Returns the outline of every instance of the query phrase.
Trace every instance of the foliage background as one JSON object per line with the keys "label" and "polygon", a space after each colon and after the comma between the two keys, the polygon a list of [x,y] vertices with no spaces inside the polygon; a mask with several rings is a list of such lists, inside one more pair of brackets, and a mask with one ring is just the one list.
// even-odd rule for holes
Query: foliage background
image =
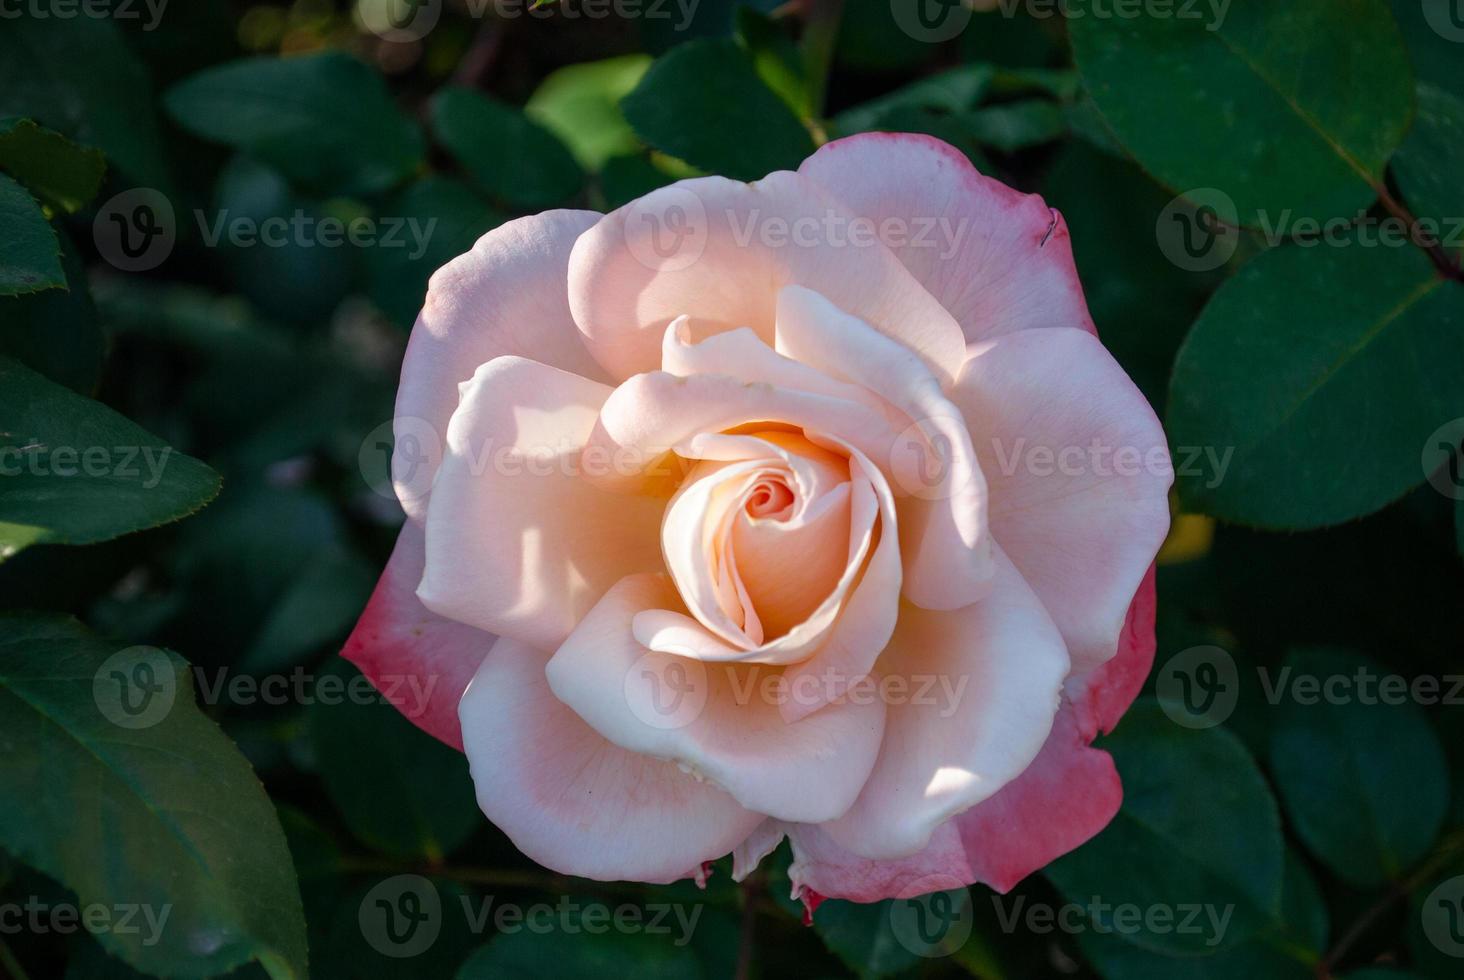
{"label": "foliage background", "polygon": [[[1039,17],[1048,4],[1008,5],[936,40],[883,0],[797,5],[700,0],[694,16],[587,16],[584,5],[474,13],[454,2],[421,40],[387,41],[371,32],[374,4],[186,2],[160,16],[51,17],[55,2],[0,20],[0,231],[0,447],[44,455],[58,447],[178,447],[159,484],[118,474],[92,479],[6,471],[0,490],[0,904],[172,903],[175,917],[153,946],[117,932],[25,928],[0,932],[0,969],[18,976],[304,975],[326,976],[766,976],[1458,977],[1464,936],[1464,708],[1445,697],[1464,666],[1464,519],[1455,421],[1464,415],[1464,288],[1457,280],[1459,243],[1359,245],[1370,218],[1464,217],[1464,17],[1450,0],[1236,0],[1218,33],[1165,17]],[[787,896],[786,849],[744,890],[719,865],[706,891],[563,880],[531,865],[476,812],[464,761],[379,704],[325,703],[315,694],[356,674],[335,656],[388,556],[401,515],[385,488],[384,449],[401,351],[431,271],[508,217],[566,204],[606,209],[696,170],[749,179],[797,163],[821,138],[867,129],[925,130],[958,145],[981,168],[1063,210],[1099,331],[1166,420],[1178,464],[1189,446],[1234,451],[1228,472],[1180,473],[1175,530],[1160,563],[1159,649],[1150,691],[1107,743],[1126,781],[1126,808],[1107,832],[998,901],[981,886],[961,898],[970,936],[926,958],[901,938],[896,908],[829,902],[805,929]],[[689,945],[644,933],[474,932],[455,910],[459,896],[522,905],[576,899],[702,908]],[[211,245],[194,215],[289,216],[438,219],[426,248]],[[437,941],[417,957],[389,958],[365,938],[359,915],[373,886],[404,872],[428,876],[447,907]],[[99,718],[92,678],[109,656],[138,644],[175,651],[160,662],[178,700],[165,723],[131,731]],[[1160,928],[1103,933],[1106,912],[1052,929],[1010,911],[1094,900],[1143,908],[1236,907],[1219,945]],[[1433,678],[1439,694],[1390,704],[1266,694],[1286,666],[1296,675]],[[176,231],[165,258],[131,272],[107,226],[158,195],[174,210]],[[1196,272],[1171,235],[1217,199],[1223,254]],[[1182,725],[1205,666],[1233,669],[1221,701]],[[222,677],[288,682],[276,704],[212,686]],[[1330,245],[1296,221],[1340,220]]]}

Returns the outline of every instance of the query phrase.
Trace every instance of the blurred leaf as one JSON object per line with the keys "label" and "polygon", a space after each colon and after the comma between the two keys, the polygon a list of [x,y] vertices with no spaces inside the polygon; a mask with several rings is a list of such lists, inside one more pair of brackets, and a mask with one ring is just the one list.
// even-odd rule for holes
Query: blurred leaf
{"label": "blurred leaf", "polygon": [[286,58],[265,57],[244,59],[205,70],[170,88],[163,101],[170,115],[186,129],[203,138],[248,151],[296,181],[336,193],[370,193],[384,190],[403,180],[423,163],[424,144],[418,127],[396,108],[380,74],[344,52],[329,51]]}
{"label": "blurred leaf", "polygon": [[1464,40],[1464,27],[1459,26],[1461,18],[1453,4],[1454,0],[1390,0],[1392,11],[1406,43],[1419,79],[1449,91],[1464,99],[1464,73],[1459,70],[1459,46]]}
{"label": "blurred leaf", "polygon": [[1086,906],[1097,896],[1105,906],[1091,927],[1114,931],[1114,908],[1124,905],[1175,910],[1181,905],[1207,908],[1218,916],[1231,912],[1222,927],[1202,921],[1192,931],[1124,930],[1114,934],[1145,950],[1173,955],[1206,955],[1231,948],[1265,929],[1279,915],[1284,852],[1276,804],[1254,762],[1235,736],[1221,728],[1194,730],[1178,727],[1151,699],[1142,699],[1125,715],[1122,725],[1101,743],[1113,756],[1124,785],[1123,805],[1116,817],[1097,837],[1048,866],[1047,875],[1070,901]]}
{"label": "blurred leaf", "polygon": [[879,902],[860,903],[831,899],[820,904],[813,918],[813,927],[830,951],[862,978],[883,977],[906,970],[920,961],[920,957],[903,942],[893,929],[892,908],[896,900],[887,899]]}
{"label": "blurred leaf", "polygon": [[1413,106],[1413,78],[1401,37],[1383,0],[1295,0],[1282,4],[1233,4],[1222,15],[1195,9],[1190,16],[1084,17],[1069,21],[1074,55],[1087,87],[1114,133],[1148,171],[1177,192],[1213,186],[1234,199],[1243,225],[1256,225],[1264,212],[1273,222],[1286,210],[1314,218],[1350,217],[1373,200],[1387,160],[1406,132]]}
{"label": "blurred leaf", "polygon": [[496,200],[533,210],[563,203],[580,191],[584,176],[569,150],[550,131],[527,117],[524,113],[466,88],[447,88],[436,95],[432,104],[432,128],[438,140],[465,169],[470,178]]}
{"label": "blurred leaf", "polygon": [[57,236],[36,200],[17,182],[4,174],[0,174],[0,297],[27,294],[66,286]]}
{"label": "blurred leaf", "polygon": [[315,956],[319,976],[334,980],[418,980],[452,977],[480,940],[472,929],[484,903],[494,901],[494,896],[477,897],[455,882],[411,874],[378,875],[348,892],[334,904],[333,914],[325,924],[328,931]]}
{"label": "blurred leaf", "polygon": [[1460,161],[1464,161],[1464,100],[1428,84],[1418,86],[1418,114],[1410,134],[1394,158],[1393,170],[1407,204],[1415,216],[1438,223],[1434,231],[1446,249],[1457,254],[1464,251],[1464,185],[1459,176]]}
{"label": "blurred leaf", "polygon": [[604,60],[566,66],[552,73],[539,85],[524,107],[525,114],[557,136],[569,149],[583,169],[598,171],[611,156],[634,152],[641,146],[619,108],[620,100],[634,89],[651,64],[651,58],[641,54],[630,54]]}
{"label": "blurred leaf", "polygon": [[377,568],[352,550],[329,548],[311,555],[261,624],[248,651],[239,665],[241,670],[259,672],[281,671],[302,661],[310,653],[342,642],[366,605],[376,582]]}
{"label": "blurred leaf", "polygon": [[[933,52],[933,45],[922,37],[912,36],[894,16],[895,3],[914,9],[916,0],[897,0],[893,3],[879,0],[853,0],[845,4],[839,26],[836,53],[836,64],[843,67],[872,72],[910,71],[928,60]],[[932,16],[943,19],[944,13],[938,7],[932,9]],[[959,11],[951,17],[962,16]]]}
{"label": "blurred leaf", "polygon": [[923,79],[839,113],[832,121],[839,134],[849,134],[882,128],[880,122],[895,110],[910,109],[925,109],[948,113],[957,113],[977,106],[990,84],[995,70],[986,64],[959,66]]}
{"label": "blurred leaf", "polygon": [[149,74],[141,61],[130,51],[113,19],[96,17],[48,18],[8,18],[0,35],[0,115],[26,116],[81,143],[101,149],[115,167],[132,180],[166,192],[172,187],[169,167],[163,151]]}
{"label": "blurred leaf", "polygon": [[433,175],[413,183],[381,206],[382,215],[394,221],[406,221],[416,231],[401,238],[400,247],[379,245],[363,250],[373,302],[397,324],[410,329],[422,307],[431,275],[452,259],[470,250],[478,239],[505,220],[465,185],[455,179]]}
{"label": "blurred leaf", "polygon": [[955,147],[964,153],[978,171],[988,175],[995,173],[995,169],[979,148],[974,134],[959,115],[906,105],[893,107],[883,112],[871,125],[870,131],[916,133],[933,136]]}
{"label": "blurred leaf", "polygon": [[1069,129],[1076,135],[1081,137],[1094,147],[1114,157],[1128,161],[1128,154],[1118,142],[1090,96],[1085,94],[1077,100],[1064,106],[1063,113]]}
{"label": "blurred leaf", "polygon": [[1253,938],[1231,949],[1205,956],[1167,956],[1151,952],[1115,937],[1090,930],[1078,937],[1082,949],[1105,980],[1277,980],[1313,980],[1329,936],[1327,908],[1303,862],[1288,851],[1285,864],[1280,913]]}
{"label": "blurred leaf", "polygon": [[995,9],[975,12],[959,39],[962,55],[967,61],[984,61],[999,65],[1029,67],[1046,65],[1065,56],[1059,17],[1042,20],[1030,15],[1027,11],[1041,8],[1004,0],[1006,6],[997,5]]}
{"label": "blurred leaf", "polygon": [[63,230],[56,229],[61,251],[61,264],[69,288],[44,291],[14,298],[0,299],[0,353],[12,357],[34,370],[82,394],[90,394],[96,386],[101,373],[104,343],[88,288],[85,270],[75,247]]}
{"label": "blurred leaf", "polygon": [[[1303,703],[1300,689],[1290,685],[1283,693],[1269,755],[1282,802],[1297,836],[1338,876],[1359,887],[1375,886],[1399,877],[1428,850],[1440,828],[1449,800],[1449,775],[1438,740],[1418,706],[1406,700],[1410,694],[1379,686],[1389,672],[1364,657],[1336,650],[1309,649],[1292,652],[1277,675],[1277,683],[1295,685],[1313,677],[1322,683],[1313,703]],[[1333,677],[1345,682],[1335,698]],[[1364,688],[1358,679],[1369,675],[1374,682]]]}
{"label": "blurred leaf", "polygon": [[1221,455],[1234,451],[1227,472],[1217,476],[1207,467],[1180,469],[1177,485],[1183,506],[1227,520],[1271,528],[1317,528],[1373,512],[1423,480],[1420,449],[1441,421],[1464,415],[1464,395],[1453,367],[1464,362],[1464,286],[1440,279],[1428,259],[1412,246],[1365,247],[1350,241],[1346,244],[1288,245],[1259,254],[1217,292],[1178,353],[1172,380],[1167,427],[1173,447],[1212,447]]}
{"label": "blurred leaf", "polygon": [[7,803],[0,811],[0,841],[6,850],[73,889],[81,905],[134,906],[159,916],[157,929],[100,931],[97,938],[107,949],[143,971],[163,975],[214,975],[254,959],[274,978],[306,977],[305,927],[292,865],[274,810],[242,755],[194,705],[189,671],[181,659],[147,647],[115,661],[112,648],[74,621],[62,617],[0,615],[0,745],[0,788]]}
{"label": "blurred leaf", "polygon": [[0,530],[0,560],[33,542],[89,544],[178,519],[198,510],[218,493],[220,477],[200,462],[173,449],[102,404],[81,397],[9,359],[0,357],[0,459],[6,467],[5,479],[0,482],[0,522],[34,529],[17,534]]}
{"label": "blurred leaf", "polygon": [[991,106],[966,113],[960,119],[979,143],[1007,152],[1011,152],[1057,139],[1066,132],[1066,123],[1061,109],[1055,103],[1041,99],[1028,99],[1021,101]]}
{"label": "blurred leaf", "polygon": [[654,190],[672,183],[676,178],[657,167],[647,155],[637,154],[612,158],[606,161],[600,176],[600,187],[606,209],[611,210],[621,207]]}
{"label": "blurred leaf", "polygon": [[[348,692],[343,698],[316,698],[307,715],[326,790],[354,835],[373,848],[395,856],[424,858],[435,863],[459,846],[482,822],[465,756],[422,732],[380,696],[366,679],[344,660],[334,660],[321,672],[321,683],[332,677]],[[419,674],[377,679],[398,687],[397,694],[420,707],[440,677]]]}
{"label": "blurred leaf", "polygon": [[647,980],[698,980],[704,975],[691,947],[676,944],[676,936],[611,930],[599,934],[583,931],[539,935],[526,930],[499,935],[476,951],[457,973],[457,980],[538,980],[543,977],[555,977],[564,980],[591,980],[618,975]]}
{"label": "blurred leaf", "polygon": [[738,6],[736,12],[737,38],[747,52],[759,77],[800,119],[813,115],[807,83],[803,76],[802,58],[797,45],[786,29],[787,21],[779,21],[748,6]]}
{"label": "blurred leaf", "polygon": [[1019,95],[1046,94],[1064,102],[1075,100],[1081,89],[1081,79],[1076,71],[1064,68],[1027,67],[1023,68],[999,68],[994,74],[991,85],[992,91],[1000,95]]}
{"label": "blurred leaf", "polygon": [[703,170],[742,180],[756,180],[778,169],[794,169],[815,149],[810,135],[788,106],[761,81],[744,51],[732,40],[687,42],[659,58],[620,105],[628,121],[646,143]]}
{"label": "blurred leaf", "polygon": [[44,203],[72,214],[93,198],[99,190],[105,171],[105,159],[99,151],[75,144],[59,133],[37,126],[32,120],[16,117],[0,119],[0,170],[5,170]]}

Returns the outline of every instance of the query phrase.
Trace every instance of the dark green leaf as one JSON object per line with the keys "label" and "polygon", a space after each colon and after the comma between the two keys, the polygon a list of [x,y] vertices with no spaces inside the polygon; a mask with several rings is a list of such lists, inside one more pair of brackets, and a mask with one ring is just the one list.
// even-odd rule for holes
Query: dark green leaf
{"label": "dark green leaf", "polygon": [[892,908],[898,900],[886,900],[867,904],[836,900],[826,901],[819,906],[813,920],[814,928],[827,947],[854,972],[864,978],[880,977],[900,972],[916,964],[920,959],[916,952],[903,942],[893,927]]}
{"label": "dark green leaf", "polygon": [[15,178],[44,203],[72,214],[93,198],[99,189],[105,172],[105,159],[99,151],[75,144],[60,134],[36,125],[32,120],[13,117],[0,120],[0,168]]}
{"label": "dark green leaf", "polygon": [[682,44],[655,61],[635,89],[622,100],[621,107],[632,128],[648,144],[701,169],[742,180],[756,180],[775,170],[796,168],[815,148],[808,132],[786,104],[761,81],[745,51],[732,40],[703,40]]}
{"label": "dark green leaf", "polygon": [[613,976],[632,976],[649,980],[698,980],[704,975],[693,950],[684,943],[677,945],[678,936],[612,930],[598,934],[585,931],[548,935],[522,929],[498,936],[475,952],[459,970],[456,980],[535,980],[551,976],[568,980],[593,980]]}
{"label": "dark green leaf", "polygon": [[988,107],[964,114],[961,120],[978,143],[1006,152],[1010,152],[1057,139],[1066,132],[1066,125],[1062,111],[1055,103],[1041,99],[1031,99]]}
{"label": "dark green leaf", "polygon": [[1093,840],[1048,866],[1047,874],[1069,900],[1085,906],[1097,895],[1105,905],[1092,925],[1113,931],[1115,909],[1121,905],[1176,910],[1181,906],[1205,908],[1226,919],[1222,927],[1199,923],[1193,931],[1126,929],[1116,934],[1149,951],[1174,955],[1206,955],[1235,946],[1266,928],[1279,913],[1284,852],[1276,804],[1254,762],[1235,736],[1222,728],[1191,730],[1175,725],[1153,700],[1137,702],[1102,746],[1112,753],[1124,785],[1123,806],[1110,825]]}
{"label": "dark green leaf", "polygon": [[1267,214],[1273,222],[1284,211],[1317,218],[1350,217],[1374,199],[1387,161],[1406,131],[1413,107],[1413,80],[1402,38],[1383,0],[1292,0],[1286,3],[1235,3],[1222,14],[1196,7],[1189,16],[1082,17],[1069,20],[1074,54],[1087,87],[1114,133],[1147,169],[1177,192],[1212,186],[1233,197],[1243,224],[1256,225]]}
{"label": "dark green leaf", "polygon": [[0,172],[0,296],[17,296],[67,286],[61,263],[59,240],[40,206],[23,186]]}
{"label": "dark green leaf", "polygon": [[173,449],[107,407],[69,391],[8,358],[0,357],[0,463],[7,468],[0,486],[0,521],[13,530],[0,530],[0,557],[7,557],[29,543],[89,544],[178,519],[199,509],[218,493],[220,477],[204,464]]}
{"label": "dark green leaf", "polygon": [[839,113],[832,121],[839,134],[849,134],[881,128],[880,121],[896,109],[924,109],[947,113],[957,113],[976,107],[989,86],[995,70],[987,65],[976,64],[957,67],[923,79]]}
{"label": "dark green leaf", "polygon": [[136,182],[167,192],[171,185],[169,167],[164,154],[149,75],[144,65],[127,47],[113,19],[92,17],[7,18],[0,34],[0,115],[28,117],[81,143],[101,149],[116,168]]}
{"label": "dark green leaf", "polygon": [[[320,679],[345,690],[344,696],[317,699],[309,708],[310,730],[327,792],[354,834],[371,847],[393,855],[439,861],[460,844],[482,823],[465,756],[422,732],[379,696],[366,678],[345,662],[336,660],[322,674]],[[425,701],[438,677],[418,675],[380,679],[411,707]]]}
{"label": "dark green leaf", "polygon": [[178,123],[198,136],[250,152],[298,182],[340,193],[371,193],[389,188],[416,170],[423,162],[424,146],[418,127],[397,109],[379,73],[341,51],[283,58],[265,57],[237,61],[205,70],[168,90],[164,99],[167,110]]}
{"label": "dark green leaf", "polygon": [[1452,0],[1389,0],[1392,10],[1406,43],[1419,79],[1445,89],[1460,97],[1464,97],[1464,72],[1459,71],[1459,51],[1464,39],[1464,15],[1460,15]]}
{"label": "dark green leaf", "polygon": [[99,932],[101,944],[139,969],[157,975],[212,975],[256,959],[273,978],[306,977],[305,926],[289,854],[274,810],[241,754],[194,705],[188,667],[178,658],[146,646],[118,652],[69,618],[0,615],[0,773],[0,845],[74,891],[81,905],[136,906],[157,916],[157,928],[119,929]]}
{"label": "dark green leaf", "polygon": [[606,161],[600,176],[600,186],[605,208],[611,210],[623,206],[652,191],[673,182],[675,178],[661,169],[644,153],[612,158]]}
{"label": "dark green leaf", "polygon": [[85,269],[75,247],[62,229],[56,229],[61,249],[61,264],[69,288],[48,290],[24,296],[0,300],[0,353],[12,357],[36,371],[82,394],[90,394],[97,385],[101,371],[104,342],[88,287]]}
{"label": "dark green leaf", "polygon": [[570,151],[549,131],[518,110],[468,89],[450,88],[438,93],[432,104],[432,128],[438,140],[464,168],[471,179],[496,200],[533,210],[563,203],[579,191],[584,176]]}
{"label": "dark green leaf", "polygon": [[[1270,758],[1280,796],[1296,834],[1334,873],[1357,886],[1370,887],[1398,877],[1428,850],[1439,830],[1449,801],[1449,774],[1437,738],[1419,707],[1411,701],[1406,679],[1389,673],[1364,657],[1340,651],[1309,649],[1290,654],[1277,677],[1283,693],[1271,742]],[[1305,692],[1294,685],[1320,682],[1320,691]]]}
{"label": "dark green leaf", "polygon": [[779,21],[748,6],[739,6],[736,11],[737,38],[746,50],[759,77],[801,118],[813,115],[808,86],[803,74],[802,53],[786,29],[787,20]]}
{"label": "dark green leaf", "polygon": [[1431,231],[1448,251],[1457,254],[1464,251],[1464,182],[1460,178],[1460,165],[1464,158],[1464,100],[1431,85],[1421,84],[1418,88],[1418,114],[1412,131],[1394,158],[1393,169],[1407,204],[1415,216],[1435,223]]}
{"label": "dark green leaf", "polygon": [[1179,467],[1178,490],[1185,506],[1224,519],[1266,527],[1309,528],[1329,525],[1375,511],[1424,479],[1420,456],[1425,440],[1442,422],[1464,415],[1464,390],[1458,385],[1455,366],[1464,362],[1464,286],[1439,279],[1427,257],[1410,245],[1363,247],[1349,239],[1343,244],[1288,245],[1259,254],[1214,295],[1177,356],[1170,394],[1168,428],[1172,447],[1210,447],[1221,457],[1232,454],[1227,472]]}

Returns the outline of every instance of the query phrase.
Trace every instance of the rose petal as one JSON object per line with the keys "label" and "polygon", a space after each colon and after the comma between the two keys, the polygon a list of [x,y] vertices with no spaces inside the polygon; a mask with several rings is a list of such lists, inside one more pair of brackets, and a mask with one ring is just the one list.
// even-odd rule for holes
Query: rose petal
{"label": "rose petal", "polygon": [[643,609],[680,609],[679,595],[666,576],[637,575],[626,578],[612,588],[551,658],[546,672],[553,692],[599,733],[623,749],[674,760],[727,791],[746,808],[783,819],[819,822],[842,813],[859,793],[879,750],[885,707],[879,700],[838,704],[792,725],[783,720],[778,707],[777,669],[747,664],[711,664],[645,649],[632,635],[632,619]]}
{"label": "rose petal", "polygon": [[977,172],[963,153],[934,137],[904,133],[868,133],[828,142],[799,167],[846,208],[888,230],[880,235],[910,272],[960,323],[968,341],[976,342],[1011,332],[1044,327],[1071,327],[1095,334],[1073,260],[1069,234],[1061,215],[1036,195],[1023,194]]}
{"label": "rose petal", "polygon": [[482,366],[463,389],[462,403],[448,427],[447,454],[438,475],[426,521],[427,561],[418,594],[429,609],[459,621],[543,648],[555,648],[610,585],[627,573],[661,568],[658,537],[662,500],[614,494],[582,476],[582,448],[610,389],[567,372],[516,357],[500,357]]}
{"label": "rose petal", "polygon": [[960,327],[872,234],[860,235],[851,217],[828,199],[814,182],[793,172],[777,172],[750,185],[714,176],[678,182],[609,214],[579,239],[571,256],[569,279],[570,306],[591,351],[612,376],[623,379],[659,366],[662,336],[671,320],[686,314],[698,336],[748,326],[767,342],[772,340],[776,291],[794,282],[838,298],[848,311],[917,352],[945,382],[953,378],[962,357]]}
{"label": "rose petal", "polygon": [[460,696],[497,637],[438,615],[427,609],[415,595],[425,562],[424,535],[421,526],[410,520],[403,526],[391,557],[365,609],[342,650],[342,656],[353,662],[408,719],[438,739],[461,751],[462,741],[457,709]]}
{"label": "rose petal", "polygon": [[1059,633],[1034,593],[998,547],[994,553],[996,569],[990,593],[981,601],[956,611],[938,612],[903,606],[895,632],[878,665],[881,675],[903,678],[907,685],[897,703],[892,692],[881,756],[858,800],[843,817],[824,825],[833,840],[864,858],[885,859],[911,855],[926,847],[934,830],[951,817],[987,799],[1018,776],[1038,754],[1052,726],[1069,661]]}
{"label": "rose petal", "polygon": [[441,438],[458,403],[458,385],[468,380],[480,365],[502,354],[519,355],[599,381],[607,378],[585,347],[569,311],[566,281],[570,250],[578,236],[601,217],[596,212],[559,210],[513,220],[485,234],[470,250],[439,269],[431,278],[424,306],[413,329],[403,362],[395,411],[394,486],[407,514],[421,518],[442,453]]}
{"label": "rose petal", "polygon": [[495,645],[464,694],[460,708],[463,735],[480,808],[530,859],[555,871],[600,880],[628,879],[662,884],[686,877],[691,870],[734,849],[764,818],[741,807],[726,793],[681,771],[674,763],[617,748],[595,733],[550,691],[544,672],[545,655],[507,637]]}
{"label": "rose petal", "polygon": [[1045,330],[1011,334],[974,347],[951,397],[964,412],[989,489],[991,532],[1044,603],[1061,630],[1078,673],[1112,658],[1131,602],[1169,529],[1168,491],[1172,475],[1165,435],[1148,403],[1100,343],[1090,335],[1074,330]]}

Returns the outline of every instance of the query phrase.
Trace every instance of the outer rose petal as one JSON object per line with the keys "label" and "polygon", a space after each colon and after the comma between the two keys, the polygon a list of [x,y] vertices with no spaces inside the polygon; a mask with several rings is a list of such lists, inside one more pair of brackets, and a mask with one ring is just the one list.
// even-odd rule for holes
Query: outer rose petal
{"label": "outer rose petal", "polygon": [[[632,637],[632,618],[643,609],[684,609],[674,587],[665,575],[631,575],[613,587],[552,657],[545,672],[553,692],[605,738],[626,749],[659,759],[672,759],[723,788],[747,808],[784,819],[818,821],[842,814],[860,791],[879,752],[885,707],[878,699],[828,706],[810,717],[791,724],[783,719],[776,700],[765,698],[763,684],[776,678],[776,669],[752,665],[699,663],[676,655],[650,652]],[[677,695],[668,709],[667,692]]]}
{"label": "outer rose petal", "polygon": [[1172,473],[1165,434],[1146,400],[1096,338],[1075,330],[1042,330],[1008,335],[974,347],[950,397],[964,412],[989,489],[991,533],[1041,599],[1064,635],[1076,673],[1088,670],[1113,657],[1129,606],[1167,531]]}
{"label": "outer rose petal", "polygon": [[[964,884],[982,882],[1003,893],[1027,876],[1092,838],[1108,824],[1120,806],[1123,790],[1109,754],[1087,746],[1098,730],[1110,731],[1139,691],[1154,655],[1155,580],[1151,570],[1133,601],[1117,656],[1094,671],[1087,681],[1071,691],[1040,754],[1027,769],[992,798],[960,814],[936,830],[928,847],[908,858],[871,862],[839,846],[819,826],[776,825],[792,839],[795,861],[790,871],[796,894],[805,889],[823,896],[866,902],[913,895],[912,888],[943,889],[941,875],[955,876]],[[755,840],[764,844],[775,828],[762,828],[740,851],[742,876],[752,871]]]}
{"label": "outer rose petal", "polygon": [[481,809],[532,860],[555,871],[600,880],[624,879],[658,883],[680,880],[706,862],[730,852],[760,824],[763,817],[742,808],[727,793],[680,770],[674,763],[617,748],[593,731],[551,692],[544,674],[545,654],[505,637],[495,645],[464,694],[459,710],[467,754]]}
{"label": "outer rose petal", "polygon": [[497,637],[438,615],[425,608],[414,593],[421,578],[425,557],[423,528],[410,520],[403,526],[394,551],[365,609],[342,651],[409,720],[452,747],[463,749],[457,707],[460,696]]}
{"label": "outer rose petal", "polygon": [[1023,194],[977,172],[963,153],[931,136],[903,133],[867,133],[827,143],[805,161],[799,169],[837,199],[843,207],[876,223],[902,221],[904,230],[892,250],[917,279],[960,323],[967,339],[974,342],[1015,331],[1041,327],[1072,327],[1095,333],[1072,257],[1070,238],[1062,216],[1036,195]]}
{"label": "outer rose petal", "polygon": [[574,245],[569,274],[570,306],[591,351],[612,376],[621,379],[659,367],[663,334],[674,318],[687,314],[698,337],[746,325],[771,343],[777,290],[788,284],[799,284],[837,298],[844,309],[916,351],[946,384],[960,367],[962,336],[957,322],[873,235],[859,235],[852,219],[810,179],[782,170],[750,185],[713,176],[685,181],[658,190],[606,216]]}
{"label": "outer rose petal", "polygon": [[905,604],[888,648],[877,666],[882,675],[907,678],[907,696],[889,707],[880,758],[854,807],[822,828],[840,845],[867,858],[888,859],[913,855],[928,845],[933,831],[952,816],[988,799],[1021,774],[1039,753],[1052,726],[1070,664],[1061,636],[1041,603],[999,548],[994,551],[996,570],[990,593],[981,601],[955,611],[935,612]]}
{"label": "outer rose petal", "polygon": [[428,608],[450,618],[548,649],[556,647],[603,593],[625,574],[661,567],[658,533],[662,500],[610,492],[582,475],[581,451],[610,388],[566,372],[515,357],[500,357],[482,366],[463,390],[462,403],[448,427],[448,453],[440,469],[427,518],[427,562],[418,594]]}
{"label": "outer rose petal", "polygon": [[486,233],[470,250],[439,269],[431,279],[425,303],[414,328],[404,357],[395,411],[397,445],[393,468],[396,492],[408,514],[420,519],[442,455],[441,438],[458,403],[458,385],[468,380],[480,365],[502,354],[519,355],[599,381],[606,377],[584,346],[569,311],[566,281],[570,250],[577,237],[601,217],[596,212],[560,210],[517,219]]}

